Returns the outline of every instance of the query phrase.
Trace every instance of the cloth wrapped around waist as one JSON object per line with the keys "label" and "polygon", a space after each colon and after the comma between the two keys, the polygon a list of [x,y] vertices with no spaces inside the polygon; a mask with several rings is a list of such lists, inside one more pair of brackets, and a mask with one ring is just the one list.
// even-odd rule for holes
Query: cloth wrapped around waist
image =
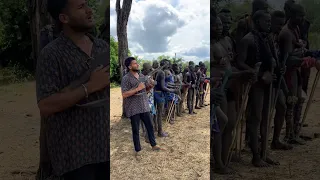
{"label": "cloth wrapped around waist", "polygon": [[164,103],[165,101],[165,95],[163,91],[154,91],[154,102],[157,103]]}

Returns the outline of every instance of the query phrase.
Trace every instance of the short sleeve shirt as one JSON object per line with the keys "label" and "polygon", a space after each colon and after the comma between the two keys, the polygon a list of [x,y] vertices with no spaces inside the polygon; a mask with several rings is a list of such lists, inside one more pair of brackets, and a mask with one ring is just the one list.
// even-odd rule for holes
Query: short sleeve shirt
{"label": "short sleeve shirt", "polygon": [[[125,113],[127,117],[131,117],[135,115],[143,113],[150,112],[149,99],[146,92],[146,89],[143,90],[138,92],[143,94],[139,95],[135,95],[128,97],[123,100],[123,102]],[[121,86],[122,92],[124,92],[137,88],[140,82],[133,74],[129,72],[123,78],[121,82]],[[140,78],[144,78],[144,75],[140,74],[139,75]]]}
{"label": "short sleeve shirt", "polygon": [[[47,147],[53,170],[53,175],[59,176],[88,164],[99,163],[109,161],[109,108],[108,106],[89,108],[81,108],[75,106],[61,112],[52,115],[46,118],[46,127]],[[47,45],[41,52],[37,64],[36,83],[37,102],[54,94],[59,92],[90,69],[88,62],[91,58],[62,33],[59,37]],[[105,41],[89,36],[93,42],[92,53],[92,58],[94,58],[99,54],[107,51],[108,45]],[[105,89],[89,95],[88,100],[92,101],[109,97],[110,88]]]}

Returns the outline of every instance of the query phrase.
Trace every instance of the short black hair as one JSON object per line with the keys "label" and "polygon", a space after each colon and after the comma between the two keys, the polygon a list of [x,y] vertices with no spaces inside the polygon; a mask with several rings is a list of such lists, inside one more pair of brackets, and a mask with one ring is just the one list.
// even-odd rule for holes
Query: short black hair
{"label": "short black hair", "polygon": [[286,18],[285,13],[283,11],[277,10],[275,11],[273,11],[271,15],[272,18]]}
{"label": "short black hair", "polygon": [[47,5],[47,9],[52,18],[56,21],[59,21],[59,17],[60,13],[64,10],[63,9],[67,7],[68,1],[69,0],[48,0]]}
{"label": "short black hair", "polygon": [[305,10],[303,6],[299,4],[292,4],[291,9],[291,17],[301,16],[305,16]]}
{"label": "short black hair", "polygon": [[124,63],[127,69],[129,69],[129,67],[132,61],[137,59],[133,58],[135,57],[130,57],[126,58]]}
{"label": "short black hair", "polygon": [[252,19],[254,23],[254,24],[262,17],[268,14],[269,14],[268,11],[263,10],[259,10],[255,12],[252,18]]}
{"label": "short black hair", "polygon": [[287,19],[290,19],[292,15],[291,9],[293,4],[295,4],[295,0],[287,0],[284,5],[284,9],[286,16]]}

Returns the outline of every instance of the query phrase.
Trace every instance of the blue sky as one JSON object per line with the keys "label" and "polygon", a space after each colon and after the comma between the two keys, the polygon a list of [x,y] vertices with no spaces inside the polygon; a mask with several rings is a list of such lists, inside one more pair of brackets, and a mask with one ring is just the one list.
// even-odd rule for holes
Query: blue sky
{"label": "blue sky", "polygon": [[[151,60],[161,55],[173,56],[177,52],[177,57],[181,57],[185,60],[188,61],[192,60],[197,62],[205,60],[209,60],[210,52],[210,0],[200,0],[196,1],[192,0],[133,0],[131,12],[128,25],[128,39],[129,47],[132,53],[144,59]],[[116,0],[110,0],[110,34],[116,37],[116,19],[115,4]]]}

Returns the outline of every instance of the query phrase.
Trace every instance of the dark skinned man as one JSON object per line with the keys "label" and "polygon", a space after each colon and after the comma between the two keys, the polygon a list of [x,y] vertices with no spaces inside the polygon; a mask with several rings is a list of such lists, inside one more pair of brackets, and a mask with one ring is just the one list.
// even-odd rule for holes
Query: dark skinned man
{"label": "dark skinned man", "polygon": [[[267,134],[266,128],[268,127],[267,121],[268,123],[269,105],[269,97],[271,94],[269,86],[273,81],[273,69],[276,62],[277,56],[272,39],[269,35],[271,24],[271,16],[267,11],[259,10],[254,15],[252,19],[253,26],[253,30],[242,39],[239,46],[239,54],[237,61],[239,68],[254,71],[255,63],[262,62],[258,76],[258,81],[253,84],[250,91],[249,96],[248,106],[251,110],[248,118],[247,119],[247,131],[250,138],[250,147],[253,155],[252,164],[257,167],[267,167],[270,165],[278,165],[279,163],[273,161],[268,157],[264,160],[262,160],[262,152],[266,150],[265,142]],[[261,144],[261,150],[259,153],[259,138],[258,136],[259,128],[260,126]]]}
{"label": "dark skinned man", "polygon": [[295,144],[306,144],[303,140],[298,137],[297,130],[300,125],[300,122],[302,107],[305,99],[302,95],[302,86],[301,71],[301,67],[310,68],[316,66],[317,69],[320,69],[319,62],[314,59],[315,58],[305,57],[305,48],[304,44],[300,39],[299,26],[303,21],[305,14],[304,9],[301,5],[297,4],[292,4],[290,12],[291,14],[290,18],[287,23],[280,32],[279,37],[280,57],[284,56],[289,55],[289,57],[286,64],[287,68],[286,74],[285,74],[287,86],[289,90],[289,94],[287,99],[286,128],[286,135],[285,139],[288,143]]}

